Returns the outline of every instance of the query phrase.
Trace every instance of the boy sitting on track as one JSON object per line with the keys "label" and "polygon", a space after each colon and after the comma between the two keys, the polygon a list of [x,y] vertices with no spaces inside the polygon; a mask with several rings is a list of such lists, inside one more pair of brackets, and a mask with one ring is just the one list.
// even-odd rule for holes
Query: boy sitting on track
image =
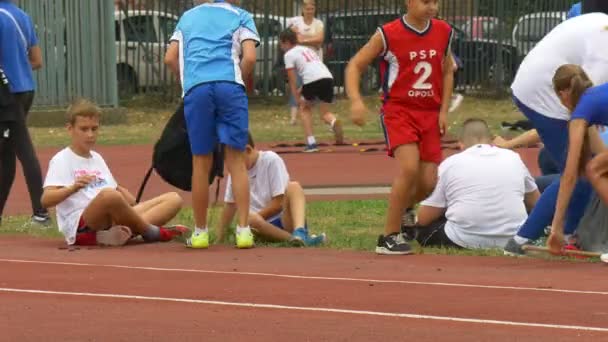
{"label": "boy sitting on track", "polygon": [[168,241],[188,230],[184,226],[162,227],[176,216],[182,205],[182,198],[176,193],[168,193],[136,205],[134,196],[125,188],[117,183],[104,160],[100,155],[92,150],[97,138],[101,111],[94,103],[86,100],[77,100],[68,110],[67,130],[71,137],[71,144],[59,152],[51,159],[44,185],[42,203],[45,208],[56,207],[57,221],[60,230],[64,235],[68,245],[96,245],[118,246],[123,245],[134,235],[141,235],[145,242]]}
{"label": "boy sitting on track", "polygon": [[[288,241],[298,245],[315,246],[325,242],[325,234],[309,236],[305,220],[305,196],[302,188],[298,182],[290,181],[288,172],[284,162],[274,151],[260,151],[256,149],[251,134],[249,134],[246,150],[246,161],[250,186],[250,206],[249,221],[250,225],[259,236],[272,241]],[[225,197],[225,203],[218,233],[218,240],[222,241],[225,235],[225,231],[234,217],[236,208],[232,191],[232,181],[229,175]]]}

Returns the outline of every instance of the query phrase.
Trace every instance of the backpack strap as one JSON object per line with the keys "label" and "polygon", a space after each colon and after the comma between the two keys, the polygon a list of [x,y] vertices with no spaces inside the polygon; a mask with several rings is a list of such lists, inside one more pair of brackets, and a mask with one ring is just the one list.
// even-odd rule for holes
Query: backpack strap
{"label": "backpack strap", "polygon": [[150,167],[146,174],[142,183],[138,191],[136,199],[136,203],[139,203],[143,194],[144,189],[147,184],[148,181],[154,168],[152,167]]}

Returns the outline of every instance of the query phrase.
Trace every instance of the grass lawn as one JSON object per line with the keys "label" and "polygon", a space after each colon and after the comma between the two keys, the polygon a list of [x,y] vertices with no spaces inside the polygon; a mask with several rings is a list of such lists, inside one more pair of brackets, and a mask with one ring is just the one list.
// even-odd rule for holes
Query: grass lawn
{"label": "grass lawn", "polygon": [[[157,98],[150,96],[142,96],[122,104],[128,109],[127,124],[102,127],[98,143],[102,145],[148,144],[154,143],[159,136],[166,122],[175,109],[176,104],[163,102]],[[250,104],[250,125],[256,141],[261,142],[303,140],[303,132],[300,125],[293,126],[289,125],[289,109],[286,105],[287,101],[282,98],[274,98],[269,100],[253,99]],[[477,117],[486,119],[496,133],[500,133],[500,122],[505,121],[511,121],[524,118],[513,105],[510,99],[490,99],[474,97],[466,97],[461,107],[455,112],[450,114],[450,130],[455,133],[460,123],[468,118]],[[335,111],[345,124],[345,134],[347,138],[352,140],[367,139],[383,140],[380,126],[375,114],[379,111],[380,103],[378,97],[371,97],[366,99],[371,113],[368,117],[368,124],[361,129],[350,122],[349,113],[349,102],[343,99],[338,100],[335,106]],[[30,128],[33,139],[37,147],[56,147],[65,146],[69,141],[62,126],[53,128]],[[332,140],[332,133],[321,123],[319,117],[314,117],[315,133],[318,140]]]}
{"label": "grass lawn", "polygon": [[[349,201],[313,202],[308,205],[307,210],[308,216],[307,220],[311,233],[317,233],[326,232],[330,242],[322,248],[328,248],[346,250],[355,250],[372,252],[375,247],[378,235],[382,232],[387,205],[385,200],[362,200],[360,201]],[[55,226],[44,229],[29,225],[29,216],[15,216],[4,218],[0,229],[0,234],[25,235],[43,238],[52,238],[61,240],[62,236]],[[470,256],[503,256],[502,250],[466,250],[431,248],[422,249],[417,244],[415,253]],[[187,208],[181,211],[174,221],[191,226],[194,221],[191,208]],[[209,224],[211,228],[211,237],[214,237],[214,229],[219,221],[220,215],[220,208],[213,208],[209,218]],[[288,244],[274,243],[258,243],[258,246],[271,246],[284,247]],[[586,259],[597,263],[600,259]],[[234,243],[231,235],[232,240],[226,243]],[[543,255],[541,257],[549,258],[549,256]]]}
{"label": "grass lawn", "polygon": [[[360,250],[372,251],[375,247],[377,236],[382,232],[387,204],[385,200],[314,202],[307,207],[309,227],[313,233],[326,232],[330,241],[325,248]],[[167,103],[152,96],[142,96],[122,104],[128,109],[128,124],[122,125],[106,126],[102,128],[98,143],[102,145],[150,144],[155,142],[168,119],[175,109],[176,103]],[[302,140],[302,127],[289,125],[289,111],[284,98],[254,99],[250,102],[250,125],[255,138],[259,142],[285,141]],[[485,119],[496,134],[501,134],[500,125],[501,121],[515,121],[523,118],[509,99],[493,99],[467,96],[462,105],[456,112],[449,114],[450,132],[455,135],[459,126],[466,119],[476,117]],[[349,102],[343,99],[338,100],[335,106],[335,112],[344,120],[346,137],[353,140],[366,139],[383,139],[382,132],[374,113],[379,111],[380,103],[378,97],[370,97],[366,100],[371,113],[368,118],[368,124],[361,129],[349,121]],[[25,234],[33,236],[60,239],[61,235],[56,228],[42,229],[28,227],[29,217],[22,216],[4,217],[0,230],[0,234]],[[56,128],[30,128],[36,147],[58,147],[67,145],[69,141],[63,127]],[[468,255],[503,255],[501,250],[483,251],[479,250],[467,251],[448,249],[424,249],[424,253]],[[319,140],[332,140],[332,134],[315,117],[315,131]],[[175,221],[192,226],[193,222],[192,210],[188,208],[181,211]],[[210,216],[210,228],[219,222],[219,209],[214,208]],[[422,249],[418,248],[418,252],[423,253]]]}

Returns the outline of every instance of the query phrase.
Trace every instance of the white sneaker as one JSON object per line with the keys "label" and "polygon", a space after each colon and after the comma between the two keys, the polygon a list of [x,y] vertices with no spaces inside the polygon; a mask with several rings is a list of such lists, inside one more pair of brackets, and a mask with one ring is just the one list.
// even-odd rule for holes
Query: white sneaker
{"label": "white sneaker", "polygon": [[454,94],[452,97],[450,105],[449,110],[450,113],[454,111],[461,105],[464,98],[464,96],[460,94]]}

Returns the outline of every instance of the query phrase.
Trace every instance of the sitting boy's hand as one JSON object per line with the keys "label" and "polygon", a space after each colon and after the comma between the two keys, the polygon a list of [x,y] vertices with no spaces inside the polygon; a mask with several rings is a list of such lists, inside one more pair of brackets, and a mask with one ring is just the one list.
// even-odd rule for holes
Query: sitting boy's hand
{"label": "sitting boy's hand", "polygon": [[74,191],[75,192],[76,192],[85,187],[89,184],[94,181],[96,177],[92,175],[85,175],[77,178],[75,182],[71,187]]}

